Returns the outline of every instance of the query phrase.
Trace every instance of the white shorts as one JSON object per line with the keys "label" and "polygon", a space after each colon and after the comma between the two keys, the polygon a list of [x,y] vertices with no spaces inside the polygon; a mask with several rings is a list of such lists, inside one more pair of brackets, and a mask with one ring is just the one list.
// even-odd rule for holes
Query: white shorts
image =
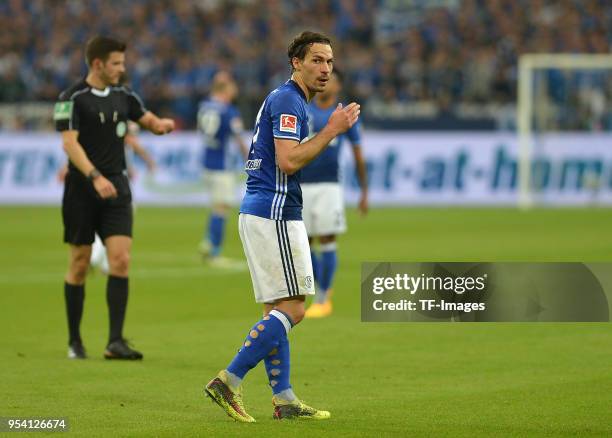
{"label": "white shorts", "polygon": [[342,187],[339,183],[305,183],[301,185],[303,201],[303,220],[309,237],[313,237],[339,234],[344,233],[347,229]]}
{"label": "white shorts", "polygon": [[312,264],[308,239],[303,221],[295,221],[273,220],[247,214],[239,214],[239,232],[251,275],[256,302],[261,303],[272,303],[279,299],[303,295],[314,295],[315,291]]}
{"label": "white shorts", "polygon": [[210,170],[206,169],[204,173],[204,183],[209,194],[212,205],[216,205],[223,204],[231,206],[235,205],[237,203],[236,188],[236,176],[234,172],[230,171],[220,171]]}

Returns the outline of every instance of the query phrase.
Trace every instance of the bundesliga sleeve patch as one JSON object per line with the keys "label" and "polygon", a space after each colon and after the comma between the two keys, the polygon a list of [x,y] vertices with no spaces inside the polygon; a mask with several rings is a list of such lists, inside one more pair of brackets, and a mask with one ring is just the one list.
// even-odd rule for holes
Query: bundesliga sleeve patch
{"label": "bundesliga sleeve patch", "polygon": [[65,120],[70,119],[72,113],[73,107],[73,101],[65,101],[63,102],[57,102],[54,107],[54,113],[53,117],[54,121]]}
{"label": "bundesliga sleeve patch", "polygon": [[295,134],[297,133],[297,116],[293,115],[285,114],[281,114],[280,119],[280,132],[287,132]]}

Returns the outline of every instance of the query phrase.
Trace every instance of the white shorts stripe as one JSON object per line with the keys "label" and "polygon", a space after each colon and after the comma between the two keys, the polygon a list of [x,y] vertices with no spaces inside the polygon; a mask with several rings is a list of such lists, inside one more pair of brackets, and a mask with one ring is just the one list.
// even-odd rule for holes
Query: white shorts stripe
{"label": "white shorts stripe", "polygon": [[293,281],[295,287],[294,291],[296,296],[299,288],[297,277],[295,270],[295,267],[293,259],[292,251],[287,229],[287,221],[281,221],[281,229],[283,237],[286,242],[287,252],[289,263],[289,267],[288,271]]}
{"label": "white shorts stripe", "polygon": [[277,237],[283,270],[289,296],[293,296],[295,293],[295,287],[291,279],[292,278],[289,272],[289,262],[288,262],[286,246],[284,238],[280,230],[280,221],[275,221]]}

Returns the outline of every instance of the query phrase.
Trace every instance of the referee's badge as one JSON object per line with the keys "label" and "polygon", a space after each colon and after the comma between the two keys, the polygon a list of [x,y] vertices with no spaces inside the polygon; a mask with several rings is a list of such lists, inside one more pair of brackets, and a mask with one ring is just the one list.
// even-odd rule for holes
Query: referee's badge
{"label": "referee's badge", "polygon": [[116,135],[121,138],[125,136],[127,129],[127,124],[123,121],[121,121],[117,124],[116,129]]}
{"label": "referee's badge", "polygon": [[54,112],[53,117],[54,121],[67,120],[71,118],[73,106],[73,101],[65,101],[63,102],[57,102],[54,107]]}

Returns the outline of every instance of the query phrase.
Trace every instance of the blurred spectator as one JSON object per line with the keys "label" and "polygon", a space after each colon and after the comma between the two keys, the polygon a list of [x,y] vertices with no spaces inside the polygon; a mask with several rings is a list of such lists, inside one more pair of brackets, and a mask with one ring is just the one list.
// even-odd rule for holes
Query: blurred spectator
{"label": "blurred spectator", "polygon": [[[612,6],[609,0],[410,0],[233,0],[134,0],[127,2],[116,0],[5,0],[0,3],[0,102],[54,100],[61,89],[85,73],[85,64],[79,51],[84,40],[98,33],[111,34],[128,42],[127,62],[132,85],[146,100],[153,111],[176,118],[183,127],[194,128],[196,104],[207,92],[212,76],[220,69],[229,69],[240,83],[242,92],[237,103],[250,124],[264,93],[286,78],[289,70],[285,58],[287,40],[302,29],[311,28],[328,33],[336,39],[336,58],[348,74],[347,95],[360,99],[366,109],[369,99],[394,105],[413,102],[430,102],[445,110],[458,104],[508,103],[516,99],[516,70],[518,56],[528,52],[567,52],[610,53],[612,45]],[[601,101],[610,103],[610,75],[602,79],[599,88],[587,87],[588,92],[579,92],[557,72],[549,72],[548,78],[551,100],[559,102],[576,102],[593,125],[607,125],[612,117],[608,108],[601,109]]]}

